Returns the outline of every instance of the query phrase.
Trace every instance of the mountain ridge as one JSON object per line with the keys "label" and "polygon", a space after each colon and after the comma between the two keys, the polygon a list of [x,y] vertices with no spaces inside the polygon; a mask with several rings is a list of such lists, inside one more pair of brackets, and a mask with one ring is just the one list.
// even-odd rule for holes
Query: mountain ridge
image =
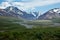
{"label": "mountain ridge", "polygon": [[37,19],[42,20],[48,20],[52,19],[56,17],[60,17],[60,8],[54,8],[50,10],[43,14],[44,15],[39,16],[39,18]]}
{"label": "mountain ridge", "polygon": [[[0,11],[0,15],[3,16],[7,16],[18,17],[19,19],[19,17],[29,20],[35,20],[36,18],[33,14],[29,14],[26,12],[21,10],[16,7],[12,6],[10,6],[4,9],[1,9]],[[2,12],[2,10],[3,10],[3,11]],[[2,13],[3,12],[5,13]],[[6,15],[3,15],[4,14]],[[36,13],[36,15],[37,15],[37,14]]]}
{"label": "mountain ridge", "polygon": [[60,8],[54,8],[48,11],[42,15],[38,16],[40,14],[37,12],[30,12],[30,14],[17,8],[18,7],[10,6],[4,9],[0,9],[0,16],[8,16],[13,17],[22,18],[28,20],[48,20],[52,19],[56,17],[60,17]]}

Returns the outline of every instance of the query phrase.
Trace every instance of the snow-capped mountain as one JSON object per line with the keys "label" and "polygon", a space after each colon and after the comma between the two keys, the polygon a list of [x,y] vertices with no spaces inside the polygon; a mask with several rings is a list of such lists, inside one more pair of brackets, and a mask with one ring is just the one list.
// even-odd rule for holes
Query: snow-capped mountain
{"label": "snow-capped mountain", "polygon": [[53,9],[52,9],[43,14],[44,15],[39,16],[38,20],[39,19],[52,19],[56,17],[60,17],[60,8],[55,8]]}
{"label": "snow-capped mountain", "polygon": [[[28,14],[27,12],[21,10],[16,7],[12,6],[10,6],[4,9],[0,9],[0,16],[7,16],[16,17],[21,18],[19,17],[29,20],[35,20],[37,18],[38,14],[39,13],[34,12],[34,14],[32,13]],[[36,15],[36,16],[35,17],[35,15]]]}
{"label": "snow-capped mountain", "polygon": [[32,12],[28,13],[19,9],[18,8],[13,6],[10,6],[4,9],[0,9],[0,16],[7,16],[14,17],[21,18],[29,20],[33,20],[40,19],[38,20],[43,19],[52,19],[56,17],[60,17],[60,8],[55,8],[50,10],[43,14],[44,15],[39,16],[39,12]]}
{"label": "snow-capped mountain", "polygon": [[5,8],[5,12],[6,11],[11,14],[12,12],[20,15],[23,15],[22,11],[18,9],[19,8],[12,6],[8,6],[10,7]]}
{"label": "snow-capped mountain", "polygon": [[60,13],[60,8],[56,8],[52,9],[48,12],[55,13],[53,12],[57,13]]}

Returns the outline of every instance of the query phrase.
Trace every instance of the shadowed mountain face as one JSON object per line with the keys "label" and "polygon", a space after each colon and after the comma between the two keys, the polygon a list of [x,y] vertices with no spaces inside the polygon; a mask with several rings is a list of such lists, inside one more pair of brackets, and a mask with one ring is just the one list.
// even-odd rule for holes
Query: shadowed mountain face
{"label": "shadowed mountain face", "polygon": [[36,18],[34,15],[30,14],[27,13],[27,12],[19,10],[17,7],[10,6],[5,9],[0,9],[0,16],[7,16],[20,18],[20,17],[24,19],[31,20],[35,20]]}
{"label": "shadowed mountain face", "polygon": [[44,20],[52,19],[58,17],[60,17],[60,8],[55,8],[53,9],[52,9],[40,16],[39,17],[38,19],[43,19],[41,20],[45,19]]}

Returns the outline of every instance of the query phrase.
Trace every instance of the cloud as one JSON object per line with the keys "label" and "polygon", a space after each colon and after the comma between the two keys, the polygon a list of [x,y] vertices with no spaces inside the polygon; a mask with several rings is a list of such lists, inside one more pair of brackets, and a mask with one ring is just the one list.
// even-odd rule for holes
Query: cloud
{"label": "cloud", "polygon": [[20,0],[23,1],[28,2],[33,0]]}
{"label": "cloud", "polygon": [[39,0],[33,0],[30,2],[25,2],[27,3],[19,2],[20,3],[16,2],[16,5],[18,5],[24,9],[25,10],[34,8],[40,6],[51,5],[51,4],[60,3],[60,0],[41,0],[43,1]]}
{"label": "cloud", "polygon": [[[5,6],[10,6],[12,4],[14,6],[18,7],[19,9],[21,9],[21,10],[28,10],[28,9],[31,9],[36,7],[39,7],[39,6],[46,6],[46,5],[56,4],[56,3],[60,3],[60,0],[32,0],[29,3],[28,0],[22,0],[22,1],[27,1],[27,2],[11,2],[16,0],[7,0],[8,2],[3,3],[5,2],[1,3],[1,5],[5,7]],[[10,3],[9,3],[10,2]]]}
{"label": "cloud", "polygon": [[12,5],[7,2],[2,2],[0,5],[0,9],[4,9],[9,6],[10,6]]}
{"label": "cloud", "polygon": [[44,1],[38,0],[33,0],[32,2],[26,3],[24,5],[25,7],[30,8],[36,7],[39,6],[43,6],[52,4],[59,3],[60,3],[60,0],[42,0]]}
{"label": "cloud", "polygon": [[8,2],[12,2],[16,0],[14,0],[5,0]]}

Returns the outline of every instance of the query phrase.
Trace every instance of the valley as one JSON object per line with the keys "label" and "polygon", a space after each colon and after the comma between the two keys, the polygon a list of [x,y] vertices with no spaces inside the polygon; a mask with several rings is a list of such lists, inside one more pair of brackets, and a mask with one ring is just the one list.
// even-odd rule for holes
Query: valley
{"label": "valley", "polygon": [[[0,16],[0,40],[60,40],[60,26],[53,26],[53,27],[50,26],[54,23],[51,20],[35,20],[35,21],[25,21],[26,20],[18,19],[18,18],[14,18],[14,17],[3,17],[3,16]],[[31,26],[32,24],[33,26]],[[26,27],[27,24],[27,27]],[[24,24],[26,24],[24,25]],[[22,23],[22,24],[21,23]],[[23,24],[23,25],[22,25]]]}
{"label": "valley", "polygon": [[[60,11],[59,11],[60,9],[59,8],[54,8],[54,9],[52,9],[43,14],[43,15],[39,15],[39,13],[36,12],[33,12],[33,13],[32,12],[29,14],[27,12],[19,10],[17,7],[14,7],[14,6],[10,6],[4,9],[0,9],[0,40],[60,40]],[[57,11],[54,11],[54,10],[57,10]],[[58,9],[58,10],[57,9]],[[38,15],[39,15],[39,16]],[[38,17],[38,18],[37,18]]]}

